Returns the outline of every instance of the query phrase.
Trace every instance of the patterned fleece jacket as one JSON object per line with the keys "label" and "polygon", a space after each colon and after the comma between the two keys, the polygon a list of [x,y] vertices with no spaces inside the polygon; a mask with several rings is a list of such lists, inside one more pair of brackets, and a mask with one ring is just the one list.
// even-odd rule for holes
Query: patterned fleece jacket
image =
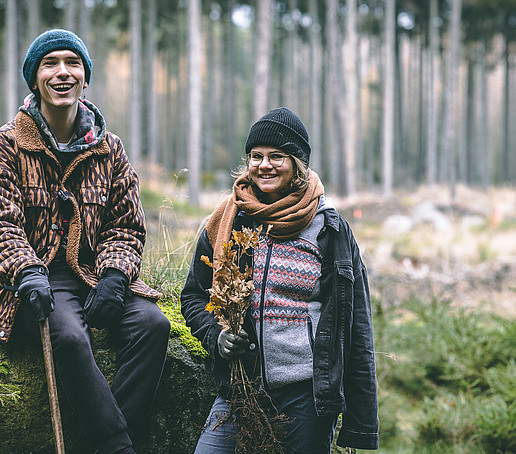
{"label": "patterned fleece jacket", "polygon": [[[69,221],[66,255],[67,265],[90,287],[95,286],[103,270],[108,267],[118,268],[130,278],[130,287],[136,294],[153,299],[159,298],[159,293],[149,287],[138,278],[146,234],[144,214],[141,204],[138,177],[129,162],[121,141],[117,136],[105,130],[104,121],[99,111],[92,103],[81,99],[79,103],[79,119],[91,119],[91,128],[83,128],[72,144],[76,145],[73,159],[64,169],[59,161],[52,138],[28,101],[13,120],[0,128],[0,342],[7,342],[10,336],[15,315],[20,303],[14,292],[14,283],[21,270],[32,265],[48,266],[57,256],[65,223]],[[64,200],[71,205],[71,211],[65,220],[61,207]]]}

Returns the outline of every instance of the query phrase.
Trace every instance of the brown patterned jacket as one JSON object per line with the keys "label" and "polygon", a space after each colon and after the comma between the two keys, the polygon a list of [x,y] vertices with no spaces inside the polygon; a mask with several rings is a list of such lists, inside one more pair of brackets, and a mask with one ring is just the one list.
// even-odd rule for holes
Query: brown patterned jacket
{"label": "brown patterned jacket", "polygon": [[45,143],[33,119],[24,112],[19,112],[14,120],[0,128],[0,342],[7,342],[11,333],[15,315],[20,302],[14,295],[13,286],[18,273],[24,268],[31,265],[49,265],[55,257],[60,243],[62,221],[59,210],[59,192],[64,191],[73,205],[73,213],[70,219],[66,261],[78,276],[91,287],[95,286],[104,268],[113,267],[122,270],[131,280],[130,288],[137,294],[154,299],[160,294],[149,287],[138,278],[146,233],[144,214],[141,204],[138,177],[129,162],[120,139],[110,132],[95,146],[77,155],[64,172],[55,156]]}

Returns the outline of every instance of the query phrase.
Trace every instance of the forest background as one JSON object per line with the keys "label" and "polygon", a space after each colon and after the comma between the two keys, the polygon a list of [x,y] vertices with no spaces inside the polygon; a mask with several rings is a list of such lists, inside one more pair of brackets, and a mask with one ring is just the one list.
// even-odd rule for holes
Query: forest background
{"label": "forest background", "polygon": [[93,78],[86,95],[104,114],[109,129],[119,135],[141,177],[143,201],[149,228],[143,276],[166,294],[163,303],[175,307],[202,220],[231,188],[230,170],[242,164],[243,147],[250,125],[270,108],[286,105],[299,114],[309,129],[312,148],[311,165],[321,176],[328,193],[354,230],[370,275],[378,371],[382,453],[500,453],[516,451],[516,286],[516,155],[515,102],[516,0],[257,0],[252,2],[183,0],[0,0],[0,124],[12,119],[28,92],[20,70],[27,46],[41,32],[53,26],[75,30],[85,40],[93,60]]}
{"label": "forest background", "polygon": [[328,189],[347,196],[365,189],[379,188],[387,197],[395,187],[411,187],[423,183],[446,183],[454,193],[456,182],[481,187],[511,183],[516,176],[516,157],[510,152],[516,141],[516,129],[509,126],[514,121],[516,100],[514,53],[516,46],[516,0],[263,0],[254,2],[163,0],[0,0],[0,56],[1,66],[0,122],[11,120],[28,91],[19,71],[26,48],[38,33],[50,27],[63,27],[76,31],[88,45],[94,62],[93,79],[86,96],[99,106],[107,119],[109,128],[122,137],[133,163],[153,163],[170,172],[188,167],[189,201],[198,205],[203,185],[229,186],[228,170],[239,165],[249,125],[271,108],[286,105],[299,114],[309,129],[313,151],[311,165],[321,176]]}

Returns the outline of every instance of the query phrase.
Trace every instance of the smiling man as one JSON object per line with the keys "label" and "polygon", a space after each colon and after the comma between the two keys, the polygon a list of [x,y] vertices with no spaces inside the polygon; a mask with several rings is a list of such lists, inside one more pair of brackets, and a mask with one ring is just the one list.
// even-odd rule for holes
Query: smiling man
{"label": "smiling man", "polygon": [[[27,51],[23,65],[23,75],[31,92],[13,121],[0,128],[0,311],[0,342],[8,342],[13,326],[36,339],[40,338],[38,324],[48,318],[56,368],[61,385],[91,444],[91,452],[134,454],[133,442],[138,436],[142,421],[153,400],[163,369],[169,333],[169,322],[155,303],[159,294],[138,279],[146,232],[138,179],[119,138],[107,130],[104,119],[97,107],[82,97],[91,77],[92,63],[87,48],[78,36],[68,30],[52,29],[37,37]],[[117,348],[117,371],[110,386],[98,368],[92,353],[89,335],[89,327],[109,329]]]}

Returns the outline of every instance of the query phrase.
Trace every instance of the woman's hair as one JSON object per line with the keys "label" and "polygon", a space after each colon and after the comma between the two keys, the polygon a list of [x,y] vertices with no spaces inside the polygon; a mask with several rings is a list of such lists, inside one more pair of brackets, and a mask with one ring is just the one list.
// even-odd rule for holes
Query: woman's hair
{"label": "woman's hair", "polygon": [[[286,193],[289,193],[306,190],[309,184],[309,169],[307,164],[292,154],[288,154],[287,157],[291,159],[293,163],[293,177],[288,188],[286,188]],[[232,172],[232,176],[236,179],[240,177],[245,177],[249,179],[249,163],[250,153],[243,158],[243,164],[233,171]],[[260,192],[256,186],[251,180],[252,185],[254,189]]]}

